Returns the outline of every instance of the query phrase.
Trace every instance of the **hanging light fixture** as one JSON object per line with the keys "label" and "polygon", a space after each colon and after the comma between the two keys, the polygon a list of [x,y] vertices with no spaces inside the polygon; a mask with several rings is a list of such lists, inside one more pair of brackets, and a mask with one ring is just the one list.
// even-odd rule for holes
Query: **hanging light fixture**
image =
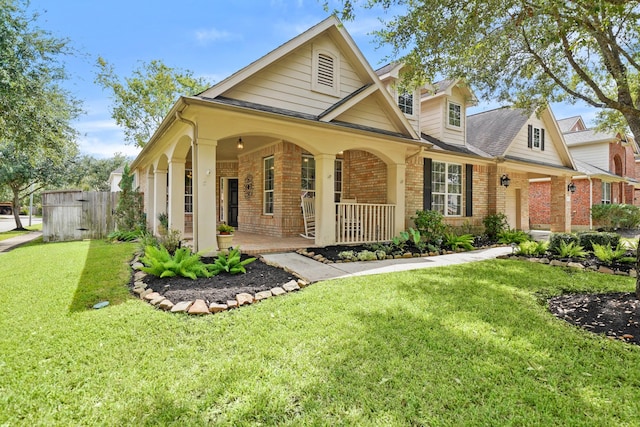
{"label": "hanging light fixture", "polygon": [[237,143],[237,148],[238,150],[242,150],[244,148],[244,144],[241,137],[239,137]]}
{"label": "hanging light fixture", "polygon": [[572,182],[570,182],[567,187],[567,191],[573,193],[575,193],[576,189],[576,185]]}
{"label": "hanging light fixture", "polygon": [[511,181],[507,174],[503,174],[500,179],[500,185],[504,186],[505,188],[509,186]]}

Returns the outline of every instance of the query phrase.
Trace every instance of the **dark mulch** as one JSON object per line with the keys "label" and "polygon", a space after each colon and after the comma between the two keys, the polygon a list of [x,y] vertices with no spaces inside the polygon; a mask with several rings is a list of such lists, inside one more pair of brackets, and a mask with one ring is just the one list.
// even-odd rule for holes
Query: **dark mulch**
{"label": "dark mulch", "polygon": [[556,316],[568,322],[581,327],[594,333],[603,334],[609,337],[620,339],[640,346],[640,301],[636,298],[634,293],[611,293],[609,294],[572,294],[555,297],[549,300],[549,310]]}
{"label": "dark mulch", "polygon": [[[199,278],[195,280],[181,277],[163,278],[147,275],[143,280],[149,287],[174,303],[181,301],[192,301],[196,299],[203,299],[209,303],[215,302],[220,303],[225,303],[229,300],[234,300],[237,294],[246,292],[252,294],[282,285],[292,280],[298,280],[295,275],[277,267],[269,265],[259,259],[246,266],[247,273],[234,275],[222,273],[211,278]],[[213,258],[202,258],[203,262],[212,264]],[[243,259],[248,258],[244,254]]]}

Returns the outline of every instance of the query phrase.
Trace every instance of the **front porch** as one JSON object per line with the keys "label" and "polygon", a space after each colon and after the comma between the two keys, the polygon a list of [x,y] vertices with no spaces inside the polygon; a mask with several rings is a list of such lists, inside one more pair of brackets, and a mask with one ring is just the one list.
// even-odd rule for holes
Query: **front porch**
{"label": "front porch", "polygon": [[[315,246],[314,241],[301,237],[284,237],[275,239],[271,236],[254,233],[239,231],[234,231],[233,247],[240,248],[241,252],[246,254],[255,255],[268,253],[291,252],[299,249],[313,247]],[[187,245],[192,246],[193,242],[193,235],[189,233],[184,236]]]}

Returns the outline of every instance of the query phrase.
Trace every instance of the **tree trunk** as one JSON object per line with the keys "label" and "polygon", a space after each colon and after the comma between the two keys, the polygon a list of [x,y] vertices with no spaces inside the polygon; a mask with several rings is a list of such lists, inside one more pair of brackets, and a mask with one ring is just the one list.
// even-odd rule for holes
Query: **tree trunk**
{"label": "tree trunk", "polygon": [[[633,135],[635,140],[635,143],[638,144],[638,137],[640,137],[640,117],[633,116],[629,115],[625,115],[626,120]],[[640,300],[640,240],[639,238],[638,246],[636,256],[636,271],[638,274],[636,280],[636,298]]]}
{"label": "tree trunk", "polygon": [[16,224],[16,230],[24,230],[24,228],[21,222],[20,215],[19,217],[21,207],[20,204],[19,192],[14,189],[13,191],[13,195],[12,208],[14,217]]}

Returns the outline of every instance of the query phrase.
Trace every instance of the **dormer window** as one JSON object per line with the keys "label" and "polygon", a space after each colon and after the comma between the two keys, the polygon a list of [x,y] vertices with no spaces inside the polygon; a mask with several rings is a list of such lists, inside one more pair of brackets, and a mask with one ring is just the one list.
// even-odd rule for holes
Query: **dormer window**
{"label": "dormer window", "polygon": [[449,102],[448,105],[448,123],[447,121],[449,127],[460,128],[461,126],[461,105],[453,102]]}
{"label": "dormer window", "polygon": [[532,125],[528,125],[528,129],[527,142],[528,148],[536,150],[545,151],[545,130],[542,128],[535,127]]}
{"label": "dormer window", "polygon": [[313,49],[313,63],[312,90],[334,96],[339,96],[339,57],[336,55],[324,49]]}
{"label": "dormer window", "polygon": [[405,114],[410,116],[413,115],[413,93],[407,92],[398,95],[398,105],[401,111]]}

